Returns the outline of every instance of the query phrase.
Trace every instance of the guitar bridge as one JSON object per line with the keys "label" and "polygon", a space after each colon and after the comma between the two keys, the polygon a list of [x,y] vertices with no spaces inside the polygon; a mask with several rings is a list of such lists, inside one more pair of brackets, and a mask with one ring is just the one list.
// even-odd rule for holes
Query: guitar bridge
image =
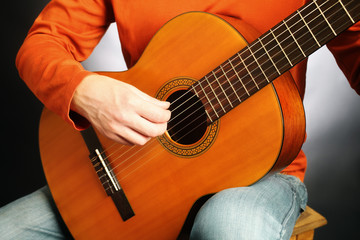
{"label": "guitar bridge", "polygon": [[134,216],[134,212],[127,198],[116,177],[114,174],[101,145],[93,128],[88,128],[88,129],[81,132],[83,138],[88,148],[90,153],[89,157],[91,161],[101,183],[107,195],[111,197],[121,217],[125,221]]}
{"label": "guitar bridge", "polygon": [[110,168],[110,166],[104,153],[102,149],[95,149],[95,154],[89,156],[102,184],[105,189],[106,193],[110,196],[121,189],[121,188],[115,176]]}

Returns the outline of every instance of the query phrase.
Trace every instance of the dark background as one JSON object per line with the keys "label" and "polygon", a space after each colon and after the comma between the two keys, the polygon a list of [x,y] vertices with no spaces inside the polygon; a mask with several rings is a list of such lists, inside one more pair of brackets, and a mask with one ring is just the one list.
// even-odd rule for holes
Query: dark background
{"label": "dark background", "polygon": [[[308,157],[308,169],[305,182],[308,188],[309,196],[309,205],[326,217],[329,223],[316,231],[315,239],[357,239],[358,233],[360,206],[360,148],[360,97],[351,90],[343,76],[334,65],[333,58],[323,49],[310,58],[305,106],[307,115],[307,124],[308,140],[303,147]],[[42,104],[33,95],[19,77],[14,63],[16,54],[27,32],[35,18],[48,1],[44,0],[32,0],[20,2],[7,2],[7,7],[3,9],[2,22],[4,27],[2,33],[3,45],[2,72],[7,74],[2,76],[1,95],[2,108],[1,115],[1,167],[0,182],[1,186],[0,207],[43,186],[45,182],[42,170],[38,147],[38,125],[42,108]],[[103,66],[98,66],[100,71]]]}
{"label": "dark background", "polygon": [[2,7],[2,49],[3,54],[1,67],[4,74],[1,79],[1,135],[2,139],[1,144],[1,172],[0,177],[1,189],[0,206],[6,203],[33,191],[45,184],[45,179],[42,171],[38,147],[38,126],[42,105],[36,98],[27,88],[23,81],[19,77],[15,65],[15,57],[32,23],[43,7],[47,4],[48,0],[33,0],[29,1],[9,1],[8,5]]}

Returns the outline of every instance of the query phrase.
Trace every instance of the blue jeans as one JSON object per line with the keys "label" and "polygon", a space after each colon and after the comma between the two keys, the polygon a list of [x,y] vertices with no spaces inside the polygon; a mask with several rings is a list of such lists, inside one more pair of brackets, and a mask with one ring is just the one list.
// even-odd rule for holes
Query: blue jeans
{"label": "blue jeans", "polygon": [[[306,205],[307,199],[307,192],[304,184],[296,177],[279,174],[275,174],[262,180],[251,186],[238,188],[227,189],[216,194],[205,203],[197,214],[194,223],[191,233],[191,239],[247,239],[255,240],[276,239],[289,239],[296,220]],[[44,187],[33,193],[5,206],[0,209],[0,239],[35,239],[39,240],[44,239],[66,239],[71,238],[57,211],[48,188]]]}

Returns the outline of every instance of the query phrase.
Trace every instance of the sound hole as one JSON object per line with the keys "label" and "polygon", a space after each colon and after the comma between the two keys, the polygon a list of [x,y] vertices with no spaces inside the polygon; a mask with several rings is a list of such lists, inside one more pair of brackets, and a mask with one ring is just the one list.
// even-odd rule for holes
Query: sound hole
{"label": "sound hole", "polygon": [[193,144],[200,140],[205,133],[207,128],[205,108],[199,98],[191,92],[186,90],[180,90],[171,94],[167,99],[171,104],[170,109],[172,113],[171,118],[168,124],[168,134],[170,135],[171,139],[178,143],[185,145]]}

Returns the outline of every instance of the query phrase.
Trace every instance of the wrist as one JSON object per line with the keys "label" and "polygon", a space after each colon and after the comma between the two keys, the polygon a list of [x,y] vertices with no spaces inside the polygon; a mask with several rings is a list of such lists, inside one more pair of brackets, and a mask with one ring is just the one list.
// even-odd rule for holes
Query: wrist
{"label": "wrist", "polygon": [[73,111],[77,112],[77,113],[82,115],[82,104],[88,97],[87,95],[89,94],[91,85],[95,80],[96,82],[96,78],[98,75],[94,73],[91,74],[86,76],[85,76],[78,85],[75,89],[70,104],[70,109]]}

